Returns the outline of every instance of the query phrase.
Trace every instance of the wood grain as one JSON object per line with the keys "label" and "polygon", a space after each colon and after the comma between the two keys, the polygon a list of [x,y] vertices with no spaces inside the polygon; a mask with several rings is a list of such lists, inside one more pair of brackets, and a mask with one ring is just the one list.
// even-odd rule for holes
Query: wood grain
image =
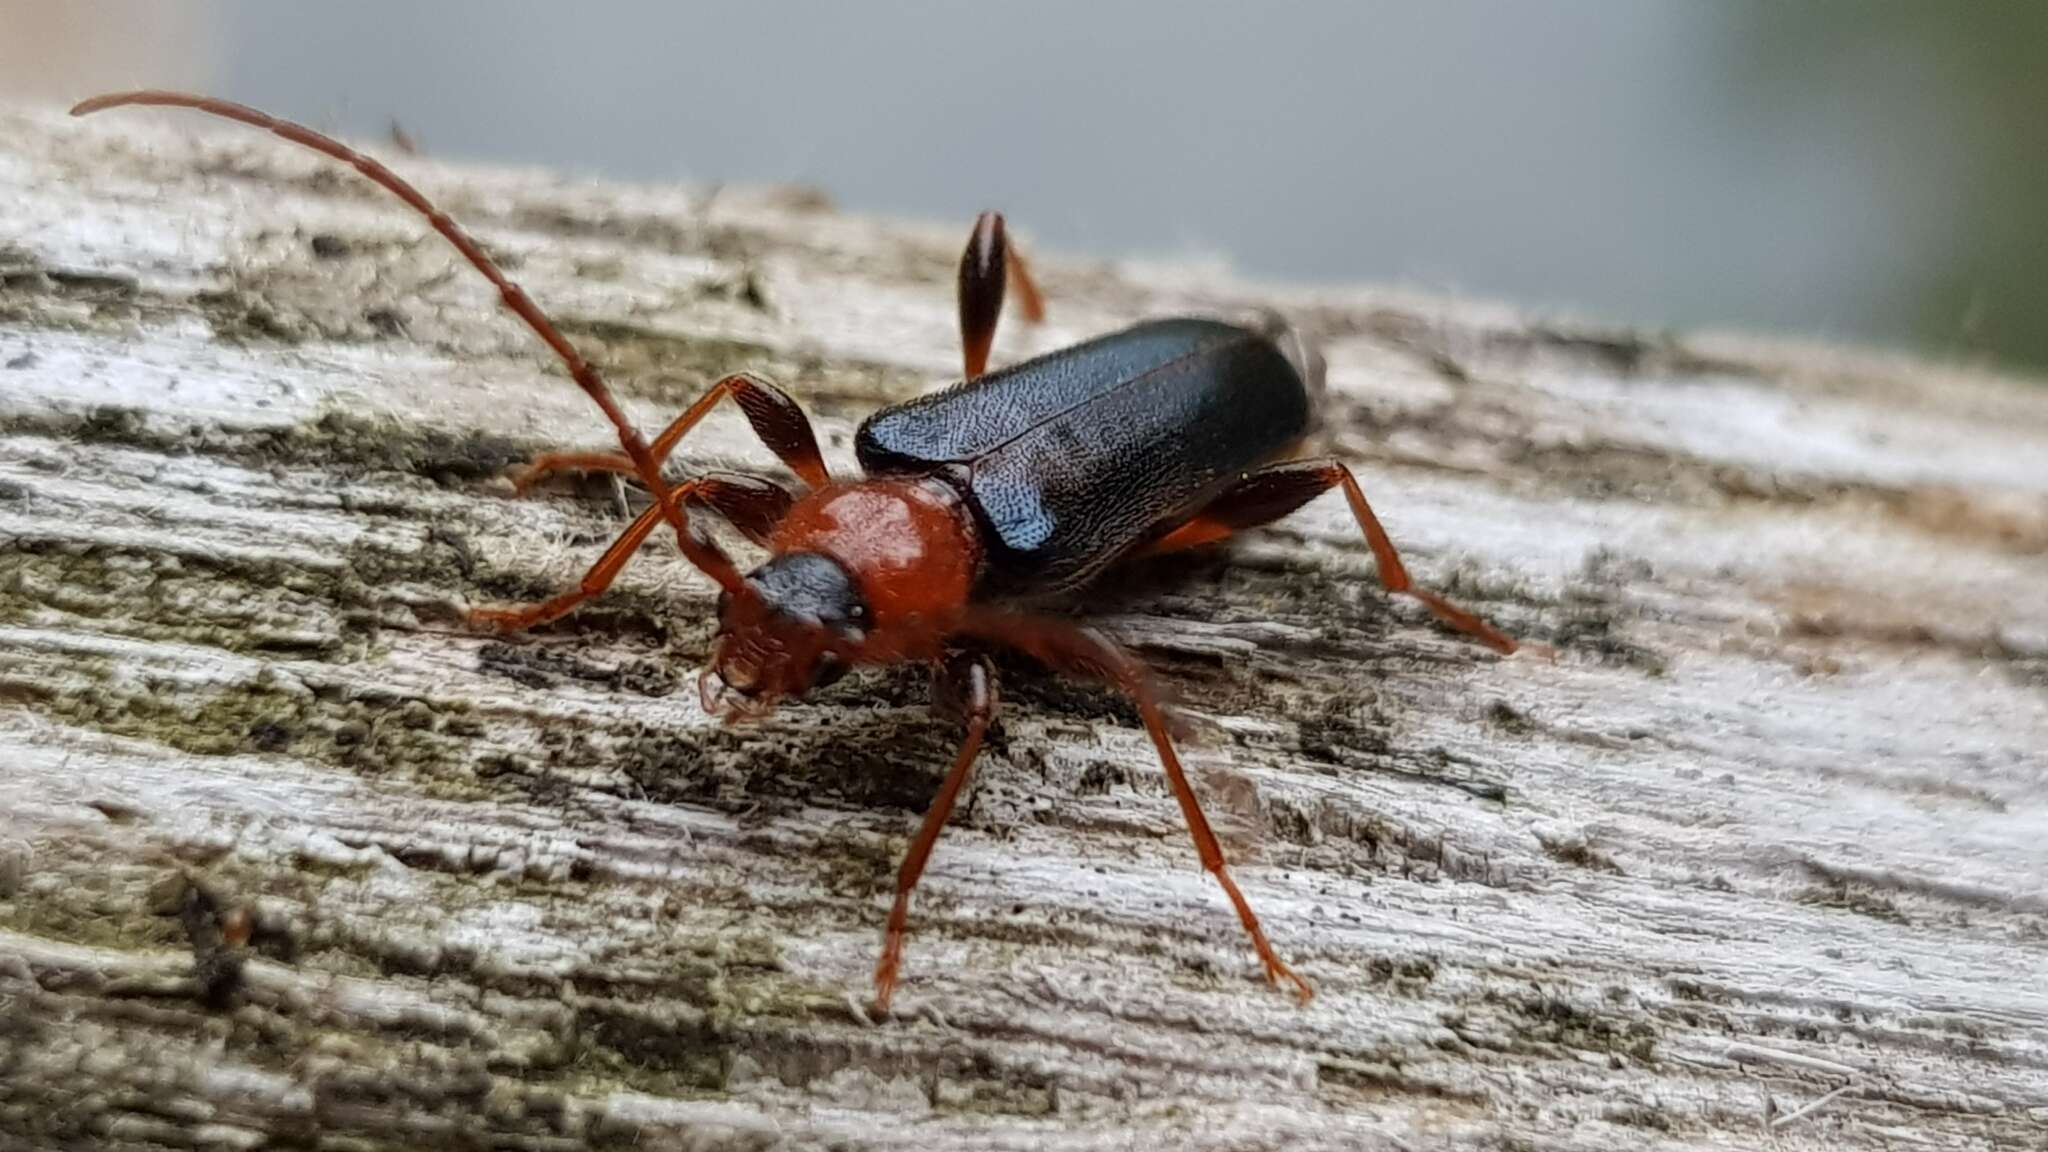
{"label": "wood grain", "polygon": [[[1036,252],[1053,322],[999,339],[1004,361],[1152,315],[1280,307],[1320,339],[1331,363],[1330,444],[1353,463],[1417,575],[1560,655],[1500,660],[1381,593],[1340,501],[1330,498],[1230,551],[1146,566],[1090,603],[1159,669],[1185,713],[1197,780],[1277,945],[1320,989],[1306,1009],[1266,987],[1222,897],[1200,870],[1142,733],[1114,697],[1008,662],[1002,728],[918,898],[897,1018],[872,1022],[863,1008],[894,866],[957,735],[926,707],[922,672],[858,675],[755,726],[717,727],[686,689],[709,640],[710,587],[666,547],[649,547],[601,604],[525,640],[466,633],[461,604],[531,598],[571,582],[621,524],[621,493],[597,481],[514,501],[502,475],[537,449],[606,443],[597,414],[441,242],[353,176],[262,138],[147,114],[82,123],[19,109],[0,117],[0,1143],[58,1147],[971,1148],[2048,1148],[2048,389],[1967,368],[1723,336],[1634,334],[1391,291],[1248,285],[1213,269],[1119,265]],[[836,469],[864,412],[943,382],[956,359],[947,285],[967,221],[932,227],[835,214],[805,193],[629,186],[407,159],[405,169],[484,239],[654,426],[729,367],[774,375],[813,411]],[[689,444],[688,468],[768,465],[725,413]]]}

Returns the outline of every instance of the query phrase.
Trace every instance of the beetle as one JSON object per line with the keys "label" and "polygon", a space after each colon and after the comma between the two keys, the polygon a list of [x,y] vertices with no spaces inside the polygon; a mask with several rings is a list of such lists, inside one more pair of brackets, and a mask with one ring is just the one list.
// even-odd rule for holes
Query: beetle
{"label": "beetle", "polygon": [[[719,587],[716,638],[697,685],[706,711],[733,721],[833,681],[853,666],[921,662],[933,666],[936,700],[965,719],[965,738],[901,865],[874,978],[877,1011],[887,1013],[901,966],[910,899],[997,712],[997,685],[988,658],[963,647],[1009,647],[1055,670],[1104,680],[1134,703],[1193,837],[1201,864],[1225,891],[1270,981],[1310,998],[1311,986],[1280,959],[1234,879],[1177,754],[1159,694],[1141,661],[1093,629],[1029,607],[1033,599],[1082,588],[1123,560],[1199,547],[1283,517],[1332,488],[1342,490],[1387,590],[1417,598],[1441,621],[1506,654],[1518,645],[1483,619],[1414,584],[1349,468],[1337,458],[1295,459],[1315,420],[1307,348],[1283,331],[1194,318],[1154,320],[989,373],[986,363],[1008,291],[1029,319],[1043,314],[1040,293],[993,211],[977,218],[959,267],[957,286],[964,378],[952,387],[876,411],[859,426],[854,448],[864,476],[846,481],[829,474],[807,416],[787,393],[750,372],[722,378],[650,442],[637,431],[594,369],[458,224],[382,163],[312,129],[227,101],[158,89],[97,96],[71,109],[75,116],[127,105],[186,107],[254,126],[348,164],[422,214],[498,291],[504,304],[548,344],[615,429],[622,453],[546,453],[515,477],[519,490],[558,470],[601,470],[636,478],[653,500],[572,589],[539,604],[471,610],[473,625],[519,630],[558,618],[603,592],[659,526],[672,528],[683,555]],[[728,399],[805,488],[799,496],[768,479],[720,472],[670,485],[661,468],[680,440],[717,404]],[[770,554],[743,573],[691,512],[713,512]]]}

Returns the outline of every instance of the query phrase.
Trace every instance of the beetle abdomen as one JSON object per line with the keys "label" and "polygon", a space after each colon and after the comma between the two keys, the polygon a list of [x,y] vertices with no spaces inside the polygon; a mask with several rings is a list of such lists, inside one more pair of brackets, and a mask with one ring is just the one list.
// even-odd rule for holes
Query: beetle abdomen
{"label": "beetle abdomen", "polygon": [[1000,594],[1058,590],[1084,581],[1160,526],[1192,515],[1222,483],[1285,452],[1310,429],[1309,394],[1298,372],[1268,337],[1217,321],[1181,319],[1150,322],[1019,364],[872,415],[859,429],[855,449],[870,474],[929,473],[958,486],[988,533],[988,591]]}

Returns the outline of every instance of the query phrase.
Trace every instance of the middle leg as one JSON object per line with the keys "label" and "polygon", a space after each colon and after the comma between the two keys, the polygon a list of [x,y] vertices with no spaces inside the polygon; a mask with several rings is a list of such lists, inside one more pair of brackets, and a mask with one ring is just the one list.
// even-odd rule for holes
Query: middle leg
{"label": "middle leg", "polygon": [[[541,602],[508,607],[472,609],[468,616],[472,625],[489,625],[508,631],[524,630],[558,618],[606,590],[664,517],[662,506],[656,503],[641,513],[586,573],[577,587]],[[669,491],[674,502],[713,510],[755,543],[764,543],[793,502],[789,492],[770,481],[742,474],[720,473],[694,479]]]}
{"label": "middle leg", "polygon": [[899,869],[897,889],[887,923],[882,954],[875,973],[877,1013],[887,1014],[900,968],[910,897],[920,879],[938,837],[949,819],[995,713],[997,700],[994,672],[985,658],[962,656],[940,665],[935,674],[935,706],[963,715],[968,729],[960,750]]}
{"label": "middle leg", "polygon": [[1143,664],[1098,633],[1063,620],[986,610],[970,613],[958,624],[958,634],[1000,643],[1024,653],[1053,669],[1103,681],[1115,687],[1136,705],[1184,817],[1202,865],[1222,887],[1253,944],[1270,984],[1290,983],[1297,997],[1304,1002],[1314,996],[1311,986],[1278,957],[1251,906],[1234,881],[1217,838],[1202,809],[1173,744],[1169,721]]}

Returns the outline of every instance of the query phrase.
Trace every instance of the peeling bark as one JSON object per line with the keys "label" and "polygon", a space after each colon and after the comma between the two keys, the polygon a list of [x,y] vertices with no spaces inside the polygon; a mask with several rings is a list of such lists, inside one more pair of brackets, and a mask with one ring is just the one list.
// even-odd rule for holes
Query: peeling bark
{"label": "peeling bark", "polygon": [[[601,603],[528,639],[470,635],[454,610],[565,587],[621,525],[620,493],[595,481],[513,501],[502,473],[539,448],[606,442],[598,415],[437,238],[352,175],[265,139],[140,116],[89,125],[15,111],[0,124],[0,1144],[142,1147],[523,1147],[1313,1148],[2038,1147],[2048,1136],[2048,389],[1965,369],[1717,336],[1643,337],[1396,293],[1250,286],[1223,275],[1036,256],[1054,322],[998,341],[1009,360],[1156,314],[1282,308],[1322,341],[1331,365],[1330,445],[1355,465],[1418,576],[1560,655],[1501,660],[1381,593],[1340,501],[1331,497],[1229,551],[1146,566],[1089,602],[1178,695],[1199,787],[1278,946],[1320,989],[1305,1009],[1267,989],[1221,895],[1200,871],[1142,733],[1116,698],[1009,661],[1001,729],[919,895],[896,1020],[863,1012],[895,863],[957,736],[926,708],[922,672],[861,674],[754,727],[720,728],[681,690],[708,645],[711,589],[667,548],[649,547]],[[804,400],[841,472],[860,416],[944,380],[956,360],[948,291],[956,232],[835,215],[804,196],[625,186],[408,160],[405,168],[509,265],[653,427],[725,369],[764,370]],[[725,412],[687,446],[690,468],[768,465]]]}

